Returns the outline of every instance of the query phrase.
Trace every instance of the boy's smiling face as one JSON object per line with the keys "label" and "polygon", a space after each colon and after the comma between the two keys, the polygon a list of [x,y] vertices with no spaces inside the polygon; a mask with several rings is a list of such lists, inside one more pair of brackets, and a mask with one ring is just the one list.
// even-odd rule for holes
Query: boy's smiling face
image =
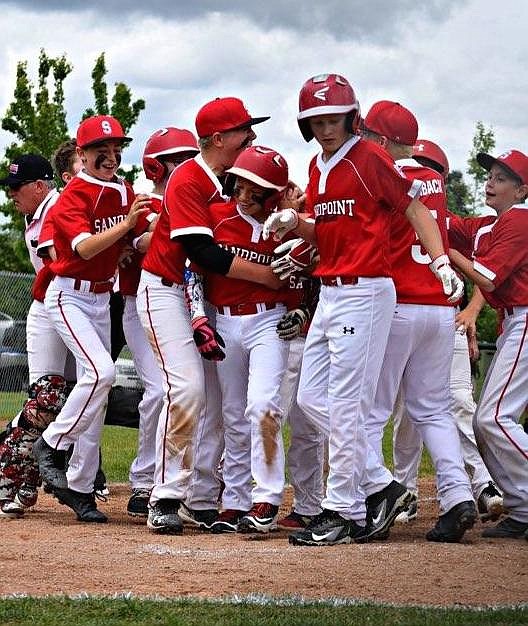
{"label": "boy's smiling face", "polygon": [[122,143],[120,140],[109,140],[84,148],[77,148],[78,154],[82,161],[86,173],[95,178],[109,182],[112,181],[121,163]]}

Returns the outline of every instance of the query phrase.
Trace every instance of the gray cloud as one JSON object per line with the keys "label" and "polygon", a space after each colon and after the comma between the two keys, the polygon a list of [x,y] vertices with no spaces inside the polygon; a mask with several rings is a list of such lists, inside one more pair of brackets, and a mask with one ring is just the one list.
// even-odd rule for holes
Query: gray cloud
{"label": "gray cloud", "polygon": [[[453,8],[459,9],[469,0],[430,0],[424,3],[413,0],[352,0],[348,1],[338,0],[315,1],[301,0],[271,0],[256,2],[244,0],[203,0],[192,2],[183,1],[170,3],[165,0],[151,0],[147,2],[132,0],[126,3],[125,10],[122,3],[102,0],[93,0],[89,3],[76,0],[69,1],[53,0],[37,3],[32,0],[20,0],[15,2],[0,0],[0,4],[41,13],[56,11],[70,13],[95,12],[99,17],[118,14],[124,22],[132,22],[141,16],[165,18],[174,21],[186,21],[195,20],[214,13],[250,20],[264,29],[282,28],[308,34],[323,32],[338,39],[358,39],[363,41],[394,42],[399,34],[409,23],[419,21],[435,21],[440,23],[448,19]],[[306,39],[306,45],[311,46],[318,42]]]}

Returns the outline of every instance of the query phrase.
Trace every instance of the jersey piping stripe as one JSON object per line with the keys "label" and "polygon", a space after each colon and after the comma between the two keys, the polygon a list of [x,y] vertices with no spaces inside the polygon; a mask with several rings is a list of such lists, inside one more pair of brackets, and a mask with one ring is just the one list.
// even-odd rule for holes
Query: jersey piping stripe
{"label": "jersey piping stripe", "polygon": [[149,290],[148,285],[145,288],[146,303],[147,313],[149,321],[149,325],[154,342],[155,342],[156,350],[162,365],[162,369],[167,385],[167,389],[166,400],[167,406],[165,424],[165,428],[163,438],[164,443],[163,448],[161,478],[161,483],[165,482],[166,453],[167,447],[165,444],[167,437],[167,431],[169,422],[170,408],[170,395],[171,387],[168,374],[160,347],[157,339],[156,334],[152,320],[150,307]]}
{"label": "jersey piping stripe", "polygon": [[512,378],[518,363],[522,349],[525,343],[526,337],[528,330],[528,313],[525,317],[525,323],[522,337],[516,358],[511,370],[508,378],[497,403],[494,419],[499,428],[510,442],[514,448],[518,450],[521,455],[528,461],[528,455],[512,438],[502,425],[499,423],[498,418],[501,402],[506,392],[508,386]]}
{"label": "jersey piping stripe", "polygon": [[77,418],[69,430],[59,436],[56,448],[59,449],[59,446],[63,437],[67,436],[75,428],[85,411],[90,402],[99,382],[99,377],[97,369],[95,365],[74,332],[67,319],[61,302],[63,292],[60,291],[57,299],[58,301],[58,307],[64,322],[69,330],[70,334],[77,344],[91,365],[95,374],[95,381],[86,403],[82,408]]}

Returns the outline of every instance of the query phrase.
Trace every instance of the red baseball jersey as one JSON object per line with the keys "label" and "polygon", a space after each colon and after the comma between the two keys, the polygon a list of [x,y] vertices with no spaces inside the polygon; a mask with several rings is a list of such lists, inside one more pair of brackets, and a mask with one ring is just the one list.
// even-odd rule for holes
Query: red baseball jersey
{"label": "red baseball jersey", "polygon": [[[225,249],[242,258],[261,265],[269,265],[276,257],[273,252],[277,244],[273,239],[262,240],[262,224],[250,216],[240,213],[234,200],[233,201],[211,204],[210,211],[214,238],[216,243]],[[298,299],[298,292],[289,289],[289,281],[283,289],[275,290],[251,281],[229,278],[223,275],[210,273],[207,277],[206,284],[206,297],[208,301],[217,306],[229,306],[247,303],[263,303],[282,302],[288,305],[290,297],[295,303]]]}
{"label": "red baseball jersey", "polygon": [[408,180],[397,167],[383,148],[374,143],[355,136],[345,143],[326,163],[321,154],[311,161],[307,191],[306,211],[315,217],[315,231],[320,261],[313,275],[322,277],[345,276],[391,276],[390,245],[390,215],[392,210],[404,213],[413,198],[419,194],[421,182]]}
{"label": "red baseball jersey", "polygon": [[[394,211],[391,216],[391,257],[393,276],[398,302],[403,303],[454,306],[447,299],[440,282],[429,268],[431,258],[422,246],[413,228],[404,215]],[[408,179],[421,181],[420,192],[420,201],[427,206],[436,220],[441,234],[444,249],[448,250],[447,219],[447,202],[443,177],[433,169],[423,166],[413,159],[409,158],[395,162]]]}
{"label": "red baseball jersey", "polygon": [[473,268],[491,281],[496,287],[493,292],[481,291],[489,304],[495,308],[518,306],[528,306],[528,205],[515,205],[497,218],[490,216],[479,218],[453,216],[450,220],[449,235],[450,245],[464,253],[470,247],[472,248]]}
{"label": "red baseball jersey", "polygon": [[[120,265],[118,269],[119,275],[119,291],[124,296],[136,296],[139,283],[141,272],[141,266],[144,256],[139,251],[135,250],[129,259],[129,262],[122,266]],[[150,212],[147,217],[147,221],[151,223],[161,211],[162,203],[162,196],[150,193],[149,196],[151,201]]]}
{"label": "red baseball jersey", "polygon": [[93,235],[103,232],[125,219],[134,200],[134,191],[126,181],[108,182],[96,179],[82,171],[70,181],[61,194],[51,213],[53,221],[53,242],[58,258],[49,265],[55,275],[93,281],[108,281],[115,275],[118,259],[127,238],[121,239],[89,260],[82,259],[75,250],[77,244]]}
{"label": "red baseball jersey", "polygon": [[187,254],[178,239],[179,235],[198,234],[213,235],[211,221],[208,207],[211,203],[222,199],[222,188],[218,179],[200,154],[178,166],[171,174],[165,192],[161,212],[153,233],[150,246],[143,261],[143,268],[148,271],[174,283],[183,284],[183,275]]}

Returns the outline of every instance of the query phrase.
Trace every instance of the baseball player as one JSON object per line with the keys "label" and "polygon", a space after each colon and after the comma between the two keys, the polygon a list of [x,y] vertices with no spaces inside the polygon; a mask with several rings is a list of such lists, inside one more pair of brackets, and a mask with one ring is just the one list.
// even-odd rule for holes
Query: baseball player
{"label": "baseball player", "polygon": [[[473,398],[471,374],[469,341],[476,341],[476,319],[485,300],[476,286],[471,301],[463,310],[458,312],[455,318],[455,342],[450,374],[450,409],[459,433],[464,463],[471,481],[472,491],[478,506],[480,520],[498,519],[502,511],[503,497],[493,482],[477,448],[472,423],[476,405]],[[420,434],[408,417],[403,399],[397,401],[393,415],[393,445],[394,475],[396,479],[417,494],[417,479],[422,447],[422,440]],[[449,170],[448,160],[442,149],[432,141],[424,139],[417,139],[413,152],[413,160],[440,173],[446,183]],[[396,522],[406,522],[416,518],[417,512],[417,502],[413,501],[407,510],[398,515]]]}
{"label": "baseball player", "polygon": [[[148,248],[152,232],[148,231],[139,236],[133,243],[135,251],[129,259],[119,267],[120,292],[124,298],[123,328],[126,342],[131,352],[135,366],[144,388],[142,399],[138,407],[140,418],[139,425],[137,454],[130,468],[129,477],[132,493],[127,505],[127,513],[132,516],[146,518],[148,514],[148,502],[153,484],[156,453],[156,432],[163,401],[163,391],[161,375],[152,350],[146,337],[137,312],[136,302],[137,290],[139,284],[143,254]],[[196,139],[190,131],[171,127],[160,129],[153,133],[146,143],[143,155],[143,168],[146,176],[155,185],[149,195],[151,202],[150,206],[152,219],[160,213],[164,190],[169,176],[177,165],[196,155],[198,151]]]}
{"label": "baseball player", "polygon": [[160,215],[144,260],[137,300],[137,306],[141,321],[162,372],[164,403],[159,419],[155,482],[150,498],[147,526],[154,532],[180,534],[184,526],[178,514],[181,502],[186,499],[193,470],[193,443],[197,421],[204,410],[204,379],[203,368],[195,338],[200,349],[219,348],[207,316],[200,316],[191,322],[184,295],[184,272],[187,259],[209,271],[235,278],[248,279],[277,288],[281,285],[270,268],[246,260],[214,243],[208,206],[222,198],[222,188],[219,179],[255,137],[252,126],[269,118],[252,118],[239,98],[216,98],[204,105],[196,116],[196,128],[199,138],[200,154],[177,167],[169,178]]}
{"label": "baseball player", "polygon": [[[206,278],[207,298],[217,309],[216,326],[225,343],[225,359],[218,362],[217,369],[221,388],[225,446],[223,469],[224,490],[222,496],[223,511],[211,528],[212,532],[267,532],[275,525],[282,500],[284,484],[284,454],[281,430],[280,386],[287,362],[288,344],[277,335],[276,327],[285,312],[289,288],[277,290],[245,280],[239,280],[213,273]],[[232,251],[239,257],[252,260],[262,265],[269,265],[273,259],[274,243],[262,241],[262,225],[265,219],[277,206],[288,183],[288,166],[283,157],[273,149],[257,146],[243,150],[228,173],[235,176],[233,199],[229,202],[212,204],[210,208],[214,239],[224,249]]]}
{"label": "baseball player", "polygon": [[[78,370],[83,372],[54,423],[50,424],[34,445],[33,452],[43,477],[52,487],[57,498],[75,511],[79,520],[87,522],[107,522],[106,516],[97,509],[93,494],[93,485],[99,462],[98,448],[104,415],[106,399],[115,375],[114,365],[109,353],[109,324],[108,303],[119,256],[128,233],[135,227],[140,216],[148,210],[148,199],[141,197],[134,199],[132,188],[116,177],[123,144],[128,141],[119,122],[111,116],[95,116],[82,121],[77,132],[77,149],[84,168],[65,188],[53,209],[53,241],[57,259],[50,264],[54,277],[47,290],[45,300],[46,311],[66,345],[75,356]],[[78,450],[78,463],[70,463],[66,473],[55,465],[54,450],[66,450],[71,444],[80,443],[81,432],[93,443],[84,450]]]}
{"label": "baseball player", "polygon": [[504,310],[503,331],[497,341],[497,351],[487,373],[473,421],[476,440],[483,459],[492,477],[503,492],[504,504],[509,514],[495,526],[483,530],[482,536],[493,538],[520,538],[528,534],[528,435],[518,423],[526,405],[526,389],[528,381],[528,210],[524,203],[528,195],[528,156],[513,148],[497,157],[482,153],[477,154],[477,162],[489,172],[485,189],[487,205],[497,211],[497,217],[451,218],[449,236],[451,245],[457,249],[450,252],[453,263],[471,280],[477,285],[490,305]]}
{"label": "baseball player", "polygon": [[[366,423],[370,443],[378,455],[379,462],[383,463],[381,444],[384,428],[394,407],[400,384],[410,420],[419,432],[429,452],[436,471],[437,491],[441,513],[435,526],[425,537],[430,541],[458,542],[474,523],[477,516],[469,479],[464,467],[459,436],[450,409],[449,383],[454,344],[455,324],[454,302],[462,296],[463,286],[448,299],[441,286],[428,269],[431,259],[423,250],[414,230],[400,215],[394,215],[391,224],[391,255],[397,303],[384,356],[384,366],[379,379],[374,403]],[[413,114],[399,103],[384,100],[373,104],[364,121],[363,137],[383,147],[408,179],[420,181],[420,198],[437,221],[447,249],[447,202],[443,176],[411,158],[418,131],[418,124]],[[373,524],[369,538],[386,537],[387,526]]]}
{"label": "baseball player", "polygon": [[[21,413],[9,425],[0,455],[0,514],[12,517],[22,517],[25,510],[36,503],[38,485],[40,481],[38,470],[31,456],[32,444],[46,425],[45,419],[52,419],[62,406],[65,381],[63,377],[66,350],[61,340],[56,344],[56,335],[50,327],[43,303],[42,284],[46,282],[46,272],[41,272],[44,264],[37,254],[37,244],[42,226],[49,209],[56,201],[58,197],[51,165],[44,157],[34,154],[26,154],[15,159],[9,166],[8,176],[0,181],[0,185],[7,187],[7,194],[13,201],[17,210],[24,216],[26,227],[24,236],[30,259],[36,274],[32,290],[34,297],[27,316],[26,333],[30,391]],[[43,402],[43,406],[35,406],[42,386],[48,389],[56,389],[58,394],[56,403]],[[44,418],[37,419],[36,412],[42,409]]]}
{"label": "baseball player", "polygon": [[[263,238],[273,234],[278,241],[290,230],[317,246],[321,258],[313,274],[321,279],[319,302],[307,336],[299,384],[298,403],[304,411],[329,438],[329,472],[322,513],[314,518],[305,529],[292,533],[288,539],[295,545],[330,545],[350,542],[364,534],[365,500],[360,484],[365,470],[369,446],[365,426],[373,401],[396,301],[389,259],[389,231],[391,210],[407,216],[433,261],[431,265],[450,297],[460,284],[446,257],[438,228],[428,209],[419,201],[420,183],[408,180],[399,172],[383,149],[357,135],[359,120],[359,103],[348,81],[338,74],[323,74],[309,79],[300,91],[298,123],[306,142],[315,137],[323,150],[310,164],[305,208],[312,221],[300,217],[294,209],[286,209],[270,216],[264,226]],[[380,495],[381,517],[390,517],[404,508],[413,494],[393,480],[390,472],[385,471],[377,479],[372,496]]]}

